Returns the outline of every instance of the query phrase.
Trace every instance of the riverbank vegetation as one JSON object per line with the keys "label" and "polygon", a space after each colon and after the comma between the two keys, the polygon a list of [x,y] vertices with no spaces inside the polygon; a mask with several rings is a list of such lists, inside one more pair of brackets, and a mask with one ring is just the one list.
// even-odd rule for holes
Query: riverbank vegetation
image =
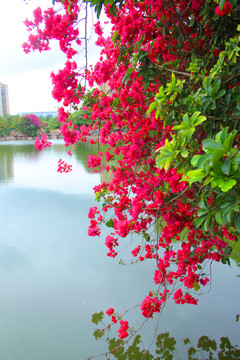
{"label": "riverbank vegetation", "polygon": [[[59,130],[60,134],[61,123],[59,121],[57,116],[53,117],[48,116],[44,117],[38,117],[31,113],[24,116],[16,115],[5,115],[4,117],[0,117],[0,138],[8,137],[12,135],[14,137],[18,133],[21,135],[25,135],[28,137],[35,137],[41,135],[41,132],[45,131],[44,132],[49,135],[56,130]],[[90,110],[84,110],[81,108],[76,111],[73,111],[69,116],[72,121],[78,128],[83,125],[87,125],[91,116]]]}
{"label": "riverbank vegetation", "polygon": [[[170,297],[177,304],[197,304],[199,295],[206,292],[211,282],[211,264],[216,261],[228,265],[234,244],[239,240],[240,228],[240,153],[239,149],[240,91],[240,24],[240,7],[236,0],[227,1],[201,0],[187,1],[139,0],[91,0],[82,2],[77,0],[55,0],[52,4],[58,7],[42,11],[39,6],[34,13],[33,20],[26,20],[25,24],[31,33],[28,40],[23,46],[25,52],[49,50],[50,41],[56,39],[67,58],[64,69],[51,74],[53,85],[53,97],[64,105],[59,108],[59,121],[66,146],[73,150],[79,141],[85,142],[90,131],[100,129],[98,141],[107,146],[107,150],[88,157],[88,166],[99,171],[105,161],[104,169],[112,174],[109,181],[96,185],[94,189],[97,205],[89,210],[89,236],[101,236],[101,225],[109,227],[109,233],[105,239],[108,257],[118,257],[118,251],[128,235],[137,234],[130,251],[133,263],[151,261],[153,265],[153,285],[139,305],[143,318],[148,319],[159,315]],[[76,56],[81,46],[87,46],[86,32],[84,42],[79,33],[78,26],[81,20],[87,20],[85,2],[94,8],[98,18],[104,10],[112,29],[111,34],[105,37],[102,22],[96,21],[95,31],[98,36],[97,45],[101,46],[101,56],[95,67],[89,67],[79,70]],[[131,332],[127,318],[122,316],[118,310],[108,308],[109,325],[98,334],[102,334],[117,323],[119,339],[129,339]],[[69,107],[76,110],[87,98],[88,104],[86,111],[91,111],[91,121],[89,125],[76,126],[70,117]],[[44,137],[37,142],[38,150],[50,145]],[[93,90],[90,97],[86,90],[86,81]],[[101,88],[106,83],[109,91]]]}
{"label": "riverbank vegetation", "polygon": [[30,137],[34,137],[38,135],[43,129],[46,131],[52,130],[60,127],[57,118],[39,118],[33,114],[29,114],[24,116],[16,115],[5,115],[4,117],[0,117],[0,137],[7,137],[13,135],[13,136],[18,133]]}

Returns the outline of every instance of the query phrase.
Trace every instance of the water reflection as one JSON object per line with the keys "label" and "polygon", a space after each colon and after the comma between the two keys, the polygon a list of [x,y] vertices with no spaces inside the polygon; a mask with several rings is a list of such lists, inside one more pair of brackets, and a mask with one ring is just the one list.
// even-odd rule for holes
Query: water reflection
{"label": "water reflection", "polygon": [[5,146],[1,148],[0,149],[0,182],[11,180],[14,176],[13,160],[14,156],[12,151],[9,151],[9,147]]}
{"label": "water reflection", "polygon": [[[18,141],[10,143],[6,142],[0,143],[0,183],[10,184],[11,183],[17,186],[46,190],[55,191],[63,193],[78,194],[88,194],[92,193],[92,189],[100,180],[99,175],[88,169],[86,165],[88,152],[93,154],[97,152],[97,148],[93,146],[89,149],[85,144],[81,144],[74,150],[71,158],[67,153],[67,151],[62,140],[54,140],[51,148],[44,149],[42,152],[37,151],[34,146],[33,141]],[[73,172],[66,174],[61,174],[57,172],[57,165],[60,157],[73,165]],[[90,178],[88,174],[91,174]]]}
{"label": "water reflection", "polygon": [[[90,150],[84,146],[77,147],[72,157],[73,173],[59,174],[56,170],[59,157],[66,159],[66,149],[62,142],[56,141],[51,149],[47,149],[42,152],[36,152],[32,142],[9,144],[5,143],[0,145],[1,168],[10,169],[2,172],[4,180],[0,181],[0,311],[0,360],[83,360],[94,353],[99,353],[105,346],[93,340],[92,331],[91,316],[94,312],[111,307],[121,311],[139,303],[147,294],[152,285],[153,263],[146,262],[132,266],[119,266],[117,260],[106,257],[107,250],[104,244],[106,233],[104,229],[100,238],[88,238],[87,231],[89,221],[87,215],[89,207],[94,205],[92,187],[100,182],[100,175],[88,172],[86,168],[87,155]],[[221,337],[223,329],[234,344],[239,340],[239,324],[232,324],[232,320],[239,312],[239,280],[236,276],[239,272],[239,268],[233,264],[232,268],[215,263],[212,269],[214,280],[210,294],[200,298],[198,307],[182,306],[169,303],[161,317],[160,326],[161,332],[170,332],[178,341],[191,332],[195,340],[204,332],[210,336]],[[121,242],[123,249],[119,257],[130,258],[135,239],[124,238]],[[145,344],[151,344],[155,323],[149,322],[143,335]],[[139,309],[129,315],[130,326],[142,321]],[[96,153],[98,148],[90,148]]]}
{"label": "water reflection", "polygon": [[10,272],[18,270],[18,269],[25,270],[29,268],[29,260],[27,256],[20,250],[13,246],[6,244],[8,243],[4,241],[2,242],[1,240],[0,245],[0,260],[1,258],[0,267],[0,272],[4,271],[5,272]]}
{"label": "water reflection", "polygon": [[[238,346],[231,343],[230,339],[227,337],[221,337],[220,340],[211,339],[206,335],[201,336],[196,343],[192,343],[189,338],[184,339],[183,343],[185,348],[185,353],[183,356],[183,351],[178,351],[178,345],[176,339],[170,336],[169,332],[168,332],[157,335],[155,344],[151,347],[155,349],[151,351],[143,347],[141,336],[139,335],[135,336],[131,345],[124,345],[124,341],[116,338],[107,338],[106,341],[108,345],[108,359],[113,358],[121,360],[125,359],[157,360],[161,359],[168,360],[186,360],[184,359],[195,360],[217,359],[222,360],[236,360],[240,359],[240,350]],[[101,337],[101,332],[98,333]]]}

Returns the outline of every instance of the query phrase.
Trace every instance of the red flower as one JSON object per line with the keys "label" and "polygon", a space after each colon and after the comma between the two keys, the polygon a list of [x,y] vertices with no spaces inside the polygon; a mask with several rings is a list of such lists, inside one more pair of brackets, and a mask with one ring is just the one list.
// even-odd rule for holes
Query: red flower
{"label": "red flower", "polygon": [[219,55],[221,51],[220,49],[215,49],[214,51],[214,55],[216,56],[220,56]]}
{"label": "red flower", "polygon": [[129,335],[127,331],[129,327],[128,325],[128,321],[120,320],[120,326],[121,324],[119,331],[118,329],[119,337],[120,339],[124,339],[125,338]]}
{"label": "red flower", "polygon": [[228,1],[226,1],[223,7],[222,12],[219,7],[218,5],[215,9],[215,13],[219,16],[227,15],[230,11],[232,8],[232,6],[230,2]]}
{"label": "red flower", "polygon": [[106,312],[107,315],[110,316],[114,313],[114,309],[113,308],[109,308]]}
{"label": "red flower", "polygon": [[41,139],[37,138],[36,139],[34,145],[36,149],[40,151],[41,150],[43,149],[41,148],[51,147],[52,142],[47,141],[47,137],[45,133],[43,133]]}

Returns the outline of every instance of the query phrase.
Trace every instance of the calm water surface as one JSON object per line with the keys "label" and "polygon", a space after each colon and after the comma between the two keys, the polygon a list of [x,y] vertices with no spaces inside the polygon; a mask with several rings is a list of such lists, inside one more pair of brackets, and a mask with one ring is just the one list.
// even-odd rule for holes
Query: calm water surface
{"label": "calm water surface", "polygon": [[[96,343],[92,334],[94,329],[90,320],[93,313],[113,307],[117,310],[122,311],[140,302],[151,288],[152,274],[152,263],[129,266],[120,266],[117,261],[106,257],[107,250],[104,244],[104,232],[100,238],[87,238],[88,217],[88,208],[94,204],[92,187],[100,182],[100,175],[89,171],[86,166],[87,153],[93,150],[85,145],[78,147],[72,158],[73,170],[69,175],[56,173],[58,158],[68,159],[64,145],[59,141],[55,141],[53,147],[42,152],[36,152],[32,142],[5,142],[0,144],[0,336],[0,360],[84,360],[89,356],[102,351],[105,345],[99,341]],[[179,340],[189,337],[194,341],[202,335],[207,335],[216,339],[227,335],[235,346],[240,343],[240,326],[235,320],[236,314],[240,313],[240,289],[239,267],[233,262],[231,268],[217,263],[212,268],[213,278],[211,293],[200,297],[198,306],[187,305],[183,306],[168,303],[160,321],[159,332],[168,331]],[[150,343],[155,323],[150,321],[143,332],[146,345]],[[128,257],[132,248],[131,239],[122,239],[124,247],[120,255]],[[133,326],[137,322],[139,312],[136,310],[129,318]]]}

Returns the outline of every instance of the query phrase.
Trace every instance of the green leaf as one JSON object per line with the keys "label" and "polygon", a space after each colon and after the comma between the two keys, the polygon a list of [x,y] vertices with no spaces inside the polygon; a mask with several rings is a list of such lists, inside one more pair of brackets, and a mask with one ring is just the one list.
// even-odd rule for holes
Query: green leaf
{"label": "green leaf", "polygon": [[178,125],[175,125],[173,128],[173,130],[181,130],[188,129],[190,128],[190,124],[188,122],[184,121],[182,121],[182,123]]}
{"label": "green leaf", "polygon": [[181,155],[183,158],[187,158],[188,156],[188,150],[185,148],[184,148],[181,153]]}
{"label": "green leaf", "polygon": [[151,112],[157,108],[158,104],[158,103],[159,102],[155,101],[151,103],[147,111],[147,114],[151,113]]}
{"label": "green leaf", "polygon": [[122,80],[122,84],[123,82],[126,86],[128,82],[129,82],[130,78],[131,75],[134,70],[134,68],[129,68],[126,72]]}
{"label": "green leaf", "polygon": [[220,226],[222,223],[222,217],[220,212],[218,211],[217,210],[215,217],[216,221]]}
{"label": "green leaf", "polygon": [[71,3],[70,3],[67,9],[68,14],[71,15]]}
{"label": "green leaf", "polygon": [[229,180],[225,182],[224,181],[224,185],[220,186],[222,191],[225,192],[226,192],[231,189],[235,184],[236,186],[236,181],[235,179],[231,179]]}
{"label": "green leaf", "polygon": [[231,164],[231,157],[229,157],[231,156],[227,157],[224,161],[222,166],[221,167],[222,172],[227,175],[229,175]]}
{"label": "green leaf", "polygon": [[200,216],[208,214],[208,210],[205,208],[201,208],[203,209],[199,209],[198,212],[198,217],[200,217]]}
{"label": "green leaf", "polygon": [[168,150],[168,149],[163,148],[159,150],[161,151],[159,152],[163,155],[172,156],[175,154],[173,152]]}
{"label": "green leaf", "polygon": [[227,151],[228,152],[229,152],[232,145],[234,139],[237,133],[237,131],[233,131],[230,136],[230,133],[229,136],[223,143],[223,149]]}
{"label": "green leaf", "polygon": [[114,2],[110,8],[110,13],[115,17],[117,17],[116,8],[116,4],[115,6]]}
{"label": "green leaf", "polygon": [[102,321],[104,314],[104,312],[102,311],[98,313],[94,313],[92,316],[92,323],[97,324],[101,321]]}
{"label": "green leaf", "polygon": [[225,95],[226,91],[223,89],[218,92],[216,97],[214,98],[217,99]]}
{"label": "green leaf", "polygon": [[206,120],[206,117],[204,116],[199,116],[200,114],[200,112],[198,111],[196,112],[191,116],[190,121],[191,125],[195,127]]}
{"label": "green leaf", "polygon": [[214,150],[212,158],[213,167],[214,171],[218,174],[222,174],[222,168],[221,170],[222,164],[220,160],[224,155],[225,153],[226,152],[222,149],[217,149],[215,150]]}
{"label": "green leaf", "polygon": [[161,113],[161,109],[159,107],[156,111],[155,116],[156,120],[158,118]]}
{"label": "green leaf", "polygon": [[192,347],[191,346],[188,350],[188,359],[193,359],[192,356],[193,355],[196,353],[196,349]]}
{"label": "green leaf", "polygon": [[235,221],[235,226],[237,231],[240,233],[240,213],[238,214],[237,215]]}
{"label": "green leaf", "polygon": [[163,168],[163,166],[165,170],[169,170],[167,169],[169,168],[171,164],[174,159],[174,156],[172,155],[164,155],[162,156],[158,156],[156,159],[156,166],[159,168]]}
{"label": "green leaf", "polygon": [[193,287],[196,292],[200,289],[200,284],[199,286],[198,282],[195,281],[193,284]]}
{"label": "green leaf", "polygon": [[187,123],[188,125],[189,123],[189,127],[190,125],[191,127],[190,120],[187,113],[185,113],[183,117],[183,121]]}
{"label": "green leaf", "polygon": [[113,219],[109,219],[106,223],[106,226],[109,227],[114,227],[114,223]]}
{"label": "green leaf", "polygon": [[[231,207],[233,203],[233,200],[229,201],[228,198],[227,201],[225,201],[220,204],[220,208],[223,209],[228,208],[226,207]],[[225,198],[227,198],[227,195],[228,195],[227,193]]]}
{"label": "green leaf", "polygon": [[187,130],[182,131],[181,136],[183,144],[184,143],[188,143],[192,136],[195,130],[195,129],[196,128],[192,127]]}
{"label": "green leaf", "polygon": [[237,203],[234,203],[231,208],[232,211],[239,212],[239,205],[238,207]]}
{"label": "green leaf", "polygon": [[202,199],[198,204],[199,208],[204,209],[206,209],[206,204],[204,200]]}
{"label": "green leaf", "polygon": [[94,10],[96,14],[98,19],[99,19],[101,13],[103,2],[103,0],[99,0],[101,1],[96,4],[98,5],[96,5]]}
{"label": "green leaf", "polygon": [[195,121],[200,114],[200,112],[198,111],[196,112],[191,116],[190,121],[191,124],[194,124]]}
{"label": "green leaf", "polygon": [[235,165],[239,165],[240,163],[240,153],[237,154],[237,155],[232,158],[232,163]]}
{"label": "green leaf", "polygon": [[99,329],[95,330],[93,334],[95,338],[95,340],[97,340],[103,336],[104,335],[104,331]]}
{"label": "green leaf", "polygon": [[195,128],[197,126],[201,123],[205,121],[206,121],[207,118],[204,116],[200,116],[196,119],[198,120],[194,122],[194,123]]}
{"label": "green leaf", "polygon": [[217,185],[218,186],[220,187],[224,185],[224,180],[222,176],[215,176],[217,177],[213,177],[211,181],[211,185],[214,189]]}
{"label": "green leaf", "polygon": [[102,192],[97,192],[95,197],[95,201],[98,202],[100,201],[101,193]]}
{"label": "green leaf", "polygon": [[201,157],[201,155],[194,155],[192,159],[191,160],[191,165],[196,166],[197,166],[198,162]]}
{"label": "green leaf", "polygon": [[187,180],[191,185],[194,182],[202,180],[202,179],[208,174],[201,170],[193,170],[186,173],[186,175],[190,178]]}
{"label": "green leaf", "polygon": [[228,245],[227,245],[224,250],[224,254],[227,256],[230,256],[232,252],[232,247]]}
{"label": "green leaf", "polygon": [[206,220],[207,216],[208,215],[204,215],[202,216],[201,216],[195,219],[194,222],[195,226],[198,227]]}
{"label": "green leaf", "polygon": [[207,153],[211,153],[216,149],[222,148],[221,147],[221,145],[212,139],[205,139],[204,141],[203,139],[202,145],[202,149]]}
{"label": "green leaf", "polygon": [[204,229],[207,233],[208,232],[211,230],[212,219],[212,215],[208,215],[208,216],[204,224]]}
{"label": "green leaf", "polygon": [[208,176],[207,176],[203,183],[203,186],[205,186],[211,182],[212,178],[210,175]]}
{"label": "green leaf", "polygon": [[207,170],[205,165],[206,165],[206,163],[208,164],[209,163],[208,159],[209,161],[212,157],[212,153],[208,154],[202,155],[198,162],[198,168],[203,168],[204,166],[204,170]]}
{"label": "green leaf", "polygon": [[210,95],[212,98],[215,98],[215,94],[216,94],[220,86],[221,82],[221,80],[219,79],[217,80],[216,80],[214,84],[215,84],[212,89]]}
{"label": "green leaf", "polygon": [[216,142],[220,142],[221,146],[229,136],[228,131],[228,127],[225,127],[223,130],[216,134],[215,140]]}

